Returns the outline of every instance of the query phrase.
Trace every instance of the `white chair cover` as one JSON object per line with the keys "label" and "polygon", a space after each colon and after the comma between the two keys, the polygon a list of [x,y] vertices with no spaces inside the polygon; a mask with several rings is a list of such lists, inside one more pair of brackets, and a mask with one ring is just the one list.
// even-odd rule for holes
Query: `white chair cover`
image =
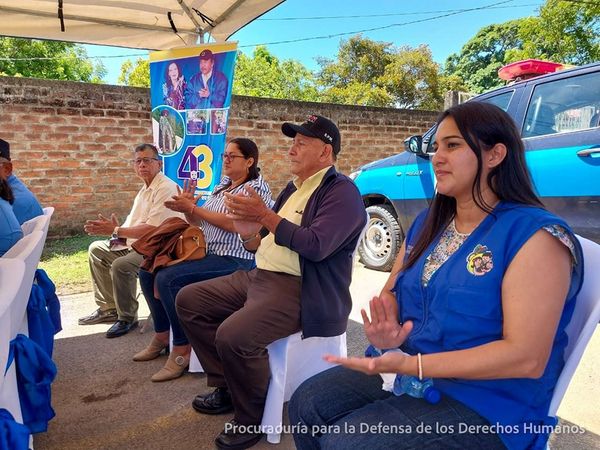
{"label": "white chair cover", "polygon": [[34,231],[25,236],[3,255],[2,259],[9,258],[19,259],[25,263],[25,273],[17,294],[10,308],[11,322],[11,338],[14,338],[19,332],[28,336],[28,331],[26,311],[27,306],[32,287],[34,276],[40,259],[44,244],[44,231]]}
{"label": "white chair cover", "polygon": [[10,308],[14,301],[21,286],[25,271],[25,265],[24,261],[10,258],[0,258],[0,284],[1,288],[0,293],[0,400],[0,408],[8,409],[16,420],[21,421],[21,414],[16,382],[16,373],[13,367],[5,376],[4,371],[7,365],[10,342],[14,336],[11,335],[11,319]]}
{"label": "white chair cover", "polygon": [[293,393],[299,386],[303,382],[314,375],[334,366],[323,360],[322,356],[327,353],[345,357],[347,354],[346,333],[333,337],[313,337],[302,340],[300,331],[292,335],[274,342],[267,346],[271,373],[271,377],[262,420],[263,429],[267,432],[267,441],[275,444],[280,442],[280,435],[282,424],[283,405],[290,399]]}
{"label": "white chair cover", "polygon": [[568,342],[565,352],[565,364],[555,387],[548,414],[554,417],[587,345],[593,334],[600,319],[600,278],[597,274],[600,267],[600,245],[578,236],[584,254],[584,279],[570,323],[565,329],[568,336]]}
{"label": "white chair cover", "polygon": [[49,222],[50,218],[44,215],[40,215],[29,220],[23,223],[21,227],[24,237],[34,231],[44,231],[44,229]]}

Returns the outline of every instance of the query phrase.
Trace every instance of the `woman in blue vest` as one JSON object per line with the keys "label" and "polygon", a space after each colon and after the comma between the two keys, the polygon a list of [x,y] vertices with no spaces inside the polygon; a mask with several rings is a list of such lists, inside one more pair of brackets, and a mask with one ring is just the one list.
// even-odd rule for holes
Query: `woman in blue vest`
{"label": "woman in blue vest", "polygon": [[14,196],[12,191],[6,180],[0,177],[0,256],[4,255],[15,243],[23,237],[23,232],[13,210]]}
{"label": "woman in blue vest", "polygon": [[[566,330],[584,274],[581,248],[566,222],[545,210],[534,192],[525,162],[524,149],[517,127],[506,113],[492,104],[470,102],[445,111],[438,122],[432,162],[437,180],[437,192],[429,209],[420,214],[410,228],[389,279],[379,296],[370,301],[370,318],[362,311],[367,338],[383,355],[370,358],[325,357],[331,362],[342,364],[307,380],[295,393],[288,408],[297,448],[487,448],[543,448],[556,419],[548,416],[548,408],[556,382],[564,363],[563,353],[567,341]],[[443,397],[438,404],[382,390],[382,373],[430,378]]]}

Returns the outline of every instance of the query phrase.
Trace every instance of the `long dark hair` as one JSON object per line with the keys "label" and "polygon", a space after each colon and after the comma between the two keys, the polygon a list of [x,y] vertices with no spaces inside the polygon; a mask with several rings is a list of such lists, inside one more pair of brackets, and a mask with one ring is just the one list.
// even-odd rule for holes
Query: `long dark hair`
{"label": "long dark hair", "polygon": [[1,198],[7,201],[12,205],[14,202],[14,196],[11,188],[6,180],[2,178],[0,178],[0,198]]}
{"label": "long dark hair", "polygon": [[[242,184],[258,178],[260,174],[260,170],[258,166],[259,158],[259,151],[257,145],[253,140],[246,138],[234,138],[229,141],[228,144],[236,144],[245,159],[253,158],[253,163],[250,167],[246,178]],[[231,179],[229,184],[212,193],[215,194],[230,187],[231,185]]]}
{"label": "long dark hair", "polygon": [[[472,187],[473,200],[478,207],[489,214],[494,208],[485,202],[481,190],[482,153],[488,151],[500,142],[508,148],[504,160],[490,171],[487,177],[487,184],[500,201],[507,201],[527,205],[544,207],[535,193],[525,161],[524,145],[516,125],[507,113],[495,105],[481,102],[468,102],[450,108],[442,113],[437,121],[437,126],[449,116],[454,120],[462,136],[477,158],[477,171]],[[417,240],[402,270],[412,266],[419,258],[434,239],[449,225],[456,213],[456,202],[454,198],[436,192]]]}

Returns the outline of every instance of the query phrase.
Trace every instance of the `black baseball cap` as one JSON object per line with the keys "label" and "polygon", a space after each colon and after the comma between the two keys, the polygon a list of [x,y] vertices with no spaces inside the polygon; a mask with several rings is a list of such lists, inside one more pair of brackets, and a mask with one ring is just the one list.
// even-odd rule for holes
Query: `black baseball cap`
{"label": "black baseball cap", "polygon": [[324,117],[316,115],[310,115],[304,123],[300,125],[286,122],[282,126],[282,132],[287,136],[293,138],[298,133],[304,136],[317,138],[328,144],[332,145],[334,155],[337,155],[341,149],[341,138],[339,130],[335,123]]}
{"label": "black baseball cap", "polygon": [[0,139],[0,158],[2,158],[6,159],[10,161],[10,144],[6,141],[2,139]]}
{"label": "black baseball cap", "polygon": [[199,56],[200,60],[213,60],[214,58],[214,56],[211,50],[207,49],[206,49],[202,51]]}

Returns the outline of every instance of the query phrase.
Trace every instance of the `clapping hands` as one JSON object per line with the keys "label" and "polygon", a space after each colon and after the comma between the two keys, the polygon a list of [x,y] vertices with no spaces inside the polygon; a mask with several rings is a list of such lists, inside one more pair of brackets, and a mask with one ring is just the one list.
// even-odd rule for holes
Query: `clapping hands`
{"label": "clapping hands", "polygon": [[119,224],[116,215],[112,212],[110,219],[106,218],[100,213],[97,220],[87,220],[84,226],[84,231],[89,235],[111,235],[114,230]]}
{"label": "clapping hands", "polygon": [[167,208],[177,212],[190,213],[200,198],[201,195],[195,196],[197,181],[195,180],[184,180],[183,191],[177,186],[178,194],[173,196],[171,200],[167,200],[164,204]]}

